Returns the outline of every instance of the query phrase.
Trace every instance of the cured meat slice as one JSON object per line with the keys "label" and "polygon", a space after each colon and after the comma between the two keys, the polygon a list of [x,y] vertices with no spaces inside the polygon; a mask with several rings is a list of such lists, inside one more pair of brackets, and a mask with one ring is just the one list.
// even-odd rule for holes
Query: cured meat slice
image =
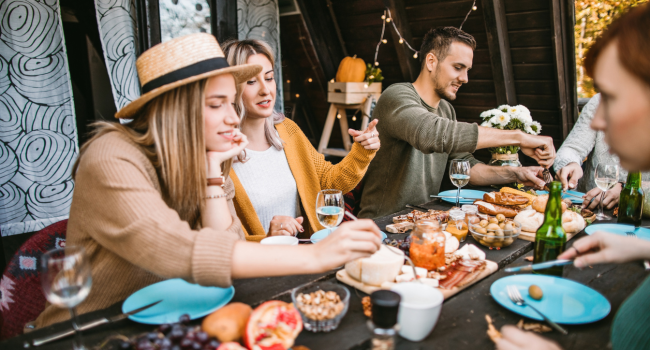
{"label": "cured meat slice", "polygon": [[474,280],[478,275],[485,268],[486,264],[484,260],[459,260],[452,266],[447,269],[446,273],[447,277],[440,282],[440,287],[446,289],[451,289],[456,286],[462,286],[467,284]]}

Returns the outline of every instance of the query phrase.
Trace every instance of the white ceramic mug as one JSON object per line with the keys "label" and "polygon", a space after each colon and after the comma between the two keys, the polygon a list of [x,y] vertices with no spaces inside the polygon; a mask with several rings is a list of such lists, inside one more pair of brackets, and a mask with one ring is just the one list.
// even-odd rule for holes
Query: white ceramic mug
{"label": "white ceramic mug", "polygon": [[416,342],[423,340],[430,334],[438,320],[444,298],[442,293],[435,288],[418,282],[398,283],[390,289],[401,295],[401,300],[398,314],[399,334],[405,339]]}
{"label": "white ceramic mug", "polygon": [[260,243],[266,245],[298,245],[299,241],[298,238],[291,236],[270,236],[272,237],[268,237],[261,240]]}

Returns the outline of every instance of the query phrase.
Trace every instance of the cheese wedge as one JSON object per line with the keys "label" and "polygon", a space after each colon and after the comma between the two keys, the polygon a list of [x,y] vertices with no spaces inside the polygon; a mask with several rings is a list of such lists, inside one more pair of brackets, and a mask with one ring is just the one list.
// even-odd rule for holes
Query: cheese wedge
{"label": "cheese wedge", "polygon": [[393,282],[400,272],[404,262],[404,253],[399,249],[382,245],[380,249],[373,255],[367,258],[358,259],[350,262],[345,265],[345,271],[353,278],[365,284],[376,286],[380,286],[385,282]]}

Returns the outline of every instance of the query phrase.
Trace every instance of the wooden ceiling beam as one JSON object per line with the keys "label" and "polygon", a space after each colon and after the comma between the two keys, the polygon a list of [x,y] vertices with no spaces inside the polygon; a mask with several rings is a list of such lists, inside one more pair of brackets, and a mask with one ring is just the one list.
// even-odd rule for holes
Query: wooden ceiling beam
{"label": "wooden ceiling beam", "polygon": [[309,34],[325,76],[328,80],[334,78],[340,62],[345,57],[338,38],[335,33],[334,21],[331,16],[326,1],[300,0],[296,0]]}
{"label": "wooden ceiling beam", "polygon": [[504,4],[504,0],[481,0],[482,5],[487,38],[496,96],[497,100],[497,104],[517,105],[515,85],[508,34]]}
{"label": "wooden ceiling beam", "polygon": [[[386,31],[390,31],[393,44],[396,51],[400,67],[404,81],[414,82],[417,78],[420,72],[420,64],[418,60],[413,57],[413,52],[408,48],[406,44],[400,44],[399,41],[400,37],[395,31],[391,23],[386,23]],[[404,0],[383,0],[384,5],[390,10],[392,18],[403,39],[412,44],[412,36],[405,9]]]}

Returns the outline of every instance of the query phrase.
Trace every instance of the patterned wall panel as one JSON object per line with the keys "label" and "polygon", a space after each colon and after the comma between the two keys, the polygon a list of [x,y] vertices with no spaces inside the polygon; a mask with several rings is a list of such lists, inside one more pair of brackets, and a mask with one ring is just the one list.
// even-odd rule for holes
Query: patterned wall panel
{"label": "patterned wall panel", "polygon": [[136,44],[135,31],[137,27],[136,22],[136,14],[134,0],[95,0],[97,20],[104,53],[105,60],[111,83],[114,100],[118,110],[140,96],[140,87],[135,64],[136,60]]}
{"label": "patterned wall panel", "polygon": [[2,0],[0,4],[0,228],[3,237],[38,230],[53,223],[67,218],[74,188],[71,178],[71,169],[78,153],[76,126],[67,61],[57,0]]}
{"label": "patterned wall panel", "polygon": [[280,43],[279,9],[277,0],[237,0],[238,8],[237,10],[239,39],[256,39],[265,41],[273,48],[275,55],[276,62],[275,71],[275,77],[277,85],[277,91],[275,109],[282,113],[284,109],[283,94]]}

